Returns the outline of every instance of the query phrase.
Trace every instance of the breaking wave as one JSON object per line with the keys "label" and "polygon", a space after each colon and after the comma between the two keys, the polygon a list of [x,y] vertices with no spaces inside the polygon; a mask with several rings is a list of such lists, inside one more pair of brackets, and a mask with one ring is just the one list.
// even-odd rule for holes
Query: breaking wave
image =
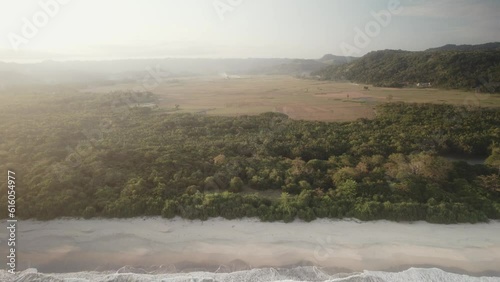
{"label": "breaking wave", "polygon": [[282,281],[327,281],[360,282],[364,281],[371,282],[400,282],[424,281],[428,282],[439,281],[446,281],[459,282],[463,281],[500,282],[500,277],[474,277],[460,274],[450,273],[437,268],[411,268],[407,270],[399,272],[369,271],[350,273],[346,273],[328,274],[316,267],[308,266],[307,267],[283,268],[278,269],[272,268],[266,268],[256,269],[226,273],[208,272],[170,273],[140,273],[140,270],[130,268],[123,268],[115,272],[86,272],[68,273],[48,274],[40,273],[35,269],[29,269],[15,274],[11,274],[4,270],[0,270],[0,281],[14,281],[25,282],[38,281],[43,282],[47,281],[52,282],[68,281],[75,282],[130,282],[134,281],[143,282],[149,281],[168,282],[216,282],[242,281],[259,282]]}

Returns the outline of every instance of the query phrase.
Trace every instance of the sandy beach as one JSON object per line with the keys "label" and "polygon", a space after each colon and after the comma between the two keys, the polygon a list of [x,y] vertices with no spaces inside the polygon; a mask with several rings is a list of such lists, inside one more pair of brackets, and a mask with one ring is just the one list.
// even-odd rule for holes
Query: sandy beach
{"label": "sandy beach", "polygon": [[[254,268],[305,265],[313,265],[337,271],[390,270],[403,270],[409,267],[437,267],[445,270],[476,275],[499,275],[500,255],[500,221],[483,224],[436,225],[423,222],[409,223],[398,223],[383,221],[370,222],[319,220],[308,223],[298,221],[286,224],[281,222],[263,223],[253,219],[234,220],[214,219],[202,222],[179,219],[167,220],[160,218],[136,218],[132,219],[95,219],[91,220],[63,219],[44,222],[27,220],[18,222],[17,241],[18,270],[35,268],[42,272],[63,272],[115,270],[126,265],[136,267],[163,269],[167,272],[191,271],[199,269],[213,270],[221,266],[226,272]],[[6,246],[6,228],[0,231],[1,245]],[[2,250],[2,256],[7,255],[5,246]]]}

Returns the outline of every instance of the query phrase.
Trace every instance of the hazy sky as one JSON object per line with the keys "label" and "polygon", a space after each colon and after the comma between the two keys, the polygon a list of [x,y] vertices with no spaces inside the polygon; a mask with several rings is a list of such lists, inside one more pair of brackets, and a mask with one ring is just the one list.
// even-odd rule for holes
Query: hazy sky
{"label": "hazy sky", "polygon": [[[0,60],[86,58],[175,57],[273,57],[318,58],[327,53],[346,55],[345,46],[356,47],[354,55],[362,55],[372,50],[391,49],[421,50],[446,44],[473,44],[500,41],[500,0],[400,0],[400,5],[391,16],[390,21],[375,24],[373,14],[388,9],[388,4],[394,0],[137,0],[0,0]],[[355,44],[356,28],[364,30],[368,25],[371,35],[361,44]]]}

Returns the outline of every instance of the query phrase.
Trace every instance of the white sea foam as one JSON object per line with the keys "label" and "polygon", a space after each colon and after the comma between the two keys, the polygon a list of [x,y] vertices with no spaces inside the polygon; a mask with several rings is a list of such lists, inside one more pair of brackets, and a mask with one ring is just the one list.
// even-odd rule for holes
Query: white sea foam
{"label": "white sea foam", "polygon": [[439,282],[443,281],[458,282],[466,281],[495,282],[500,281],[500,277],[476,277],[446,272],[440,269],[434,268],[411,268],[407,270],[399,272],[367,271],[356,273],[342,273],[330,275],[315,267],[308,267],[284,268],[280,269],[268,268],[256,269],[226,273],[195,272],[187,273],[154,274],[134,273],[102,272],[87,272],[52,274],[47,274],[39,273],[34,269],[29,269],[13,275],[3,270],[0,271],[0,279],[7,282],[12,281],[29,282],[33,281],[48,282],[64,281],[73,282],[120,282],[125,281],[130,282],[134,281],[141,282],[151,281],[166,282],[226,282],[235,281],[239,282],[248,281],[252,282],[291,281],[313,281],[317,282],[324,281],[363,282],[361,281],[372,282],[418,282]]}

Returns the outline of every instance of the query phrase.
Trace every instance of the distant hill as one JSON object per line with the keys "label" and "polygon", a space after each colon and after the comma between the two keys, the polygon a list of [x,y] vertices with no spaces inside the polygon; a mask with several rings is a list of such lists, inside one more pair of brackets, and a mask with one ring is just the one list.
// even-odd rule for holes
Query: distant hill
{"label": "distant hill", "polygon": [[477,45],[459,45],[449,44],[441,47],[428,49],[427,51],[433,52],[434,51],[491,51],[495,50],[499,51],[500,49],[500,42],[491,42],[493,43],[489,43]]}
{"label": "distant hill", "polygon": [[356,57],[350,57],[338,56],[330,54],[326,54],[321,58],[316,60],[314,59],[290,59],[289,61],[279,64],[260,69],[256,69],[253,73],[267,74],[296,75],[307,76],[320,70],[326,67],[333,65],[341,65],[349,63],[356,59]]}
{"label": "distant hill", "polygon": [[423,85],[443,88],[468,89],[479,87],[484,91],[500,92],[500,84],[498,84],[500,76],[500,50],[466,51],[447,51],[433,49],[435,51],[427,51],[415,52],[396,50],[387,50],[371,52],[359,59],[344,65],[335,65],[329,66],[313,74],[319,76],[325,80],[345,80],[377,86],[390,87],[416,86],[417,82]]}
{"label": "distant hill", "polygon": [[357,57],[339,56],[334,55],[330,54],[326,54],[318,61],[328,64],[333,64],[337,65],[350,63],[351,62],[356,59],[357,59]]}

